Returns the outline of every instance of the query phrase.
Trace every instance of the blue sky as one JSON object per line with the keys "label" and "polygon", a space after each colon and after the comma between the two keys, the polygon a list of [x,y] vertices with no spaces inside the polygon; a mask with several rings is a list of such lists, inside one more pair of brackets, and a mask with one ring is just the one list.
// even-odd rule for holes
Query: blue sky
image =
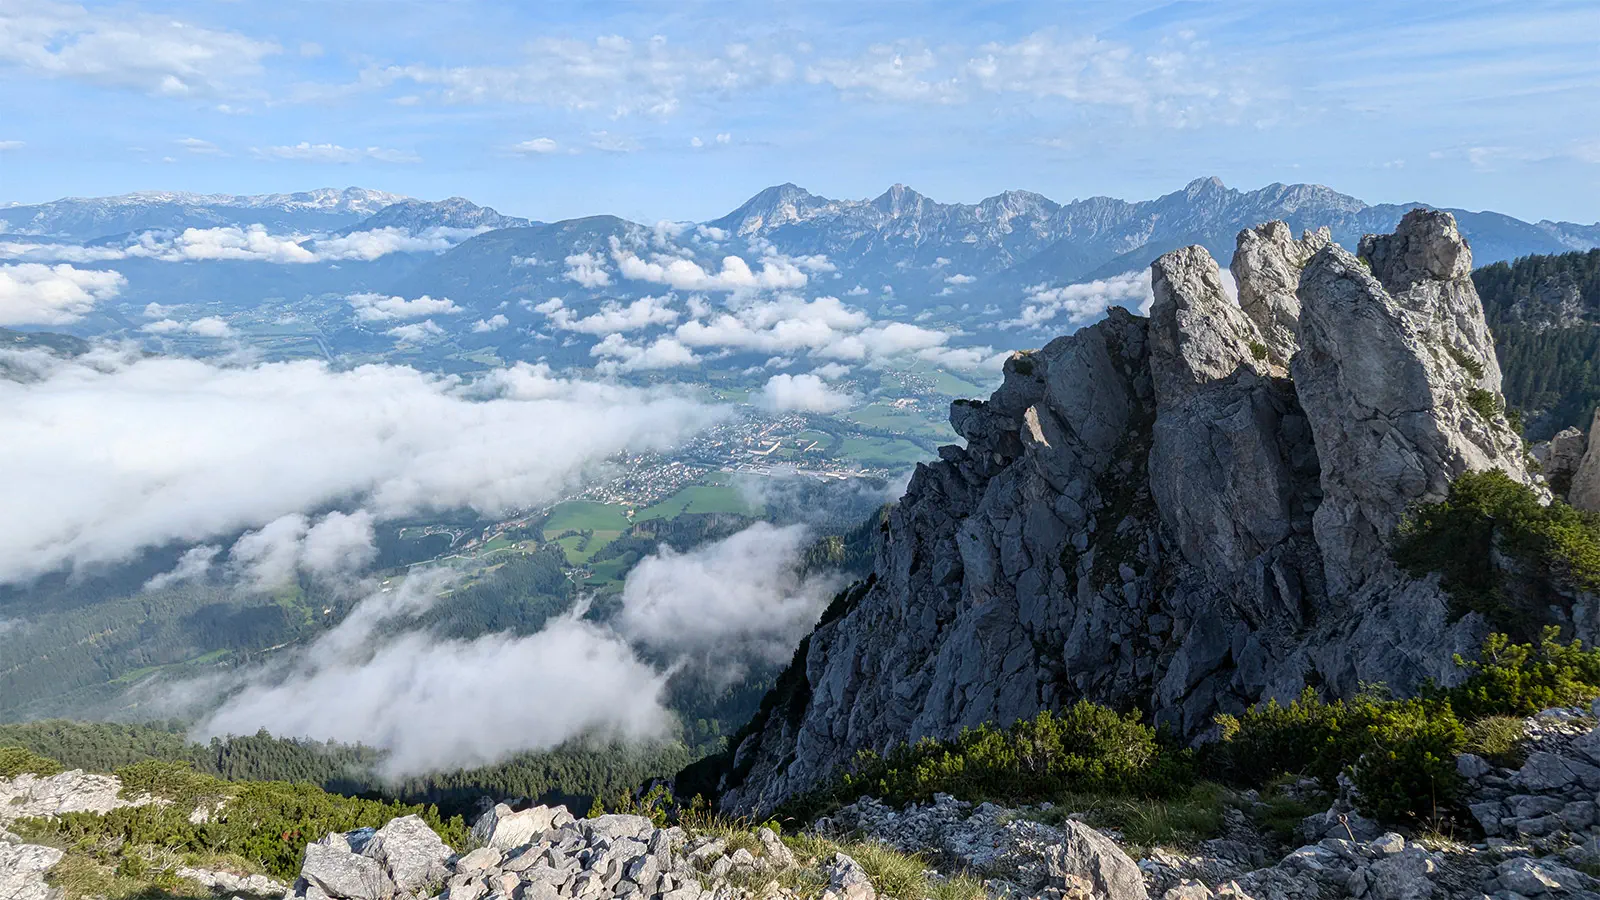
{"label": "blue sky", "polygon": [[939,200],[970,202],[1012,187],[1035,190],[1061,201],[1100,194],[1143,200],[1213,173],[1233,187],[1319,181],[1372,202],[1407,200],[1585,222],[1600,220],[1600,3],[1355,3],[783,2],[490,3],[479,0],[260,0],[86,4],[0,0],[0,202],[161,189],[247,193],[358,185],[431,198],[455,195],[542,220],[609,212],[644,221],[715,218],[766,185],[791,181],[828,196],[863,198],[901,181]]}

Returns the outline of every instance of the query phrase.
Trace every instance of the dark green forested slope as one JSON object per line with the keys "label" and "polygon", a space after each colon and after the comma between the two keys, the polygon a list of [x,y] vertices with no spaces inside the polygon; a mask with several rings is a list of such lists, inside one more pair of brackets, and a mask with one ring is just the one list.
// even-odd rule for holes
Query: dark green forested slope
{"label": "dark green forested slope", "polygon": [[1499,262],[1476,270],[1472,275],[1483,304],[1505,378],[1503,390],[1510,406],[1523,411],[1530,440],[1543,440],[1568,425],[1587,429],[1600,397],[1600,291],[1600,253],[1600,249],[1559,255],[1523,257],[1512,263]]}
{"label": "dark green forested slope", "polygon": [[638,746],[573,744],[544,752],[520,754],[496,765],[385,780],[374,771],[382,755],[372,748],[274,737],[265,732],[191,744],[180,722],[133,724],[48,720],[0,725],[0,748],[19,747],[72,768],[106,772],[150,760],[187,763],[200,773],[238,782],[278,781],[313,784],[342,795],[378,797],[410,803],[436,804],[448,814],[469,813],[480,797],[528,797],[563,802],[582,813],[595,796],[615,796],[653,778],[668,776],[692,760],[691,750],[677,742]]}

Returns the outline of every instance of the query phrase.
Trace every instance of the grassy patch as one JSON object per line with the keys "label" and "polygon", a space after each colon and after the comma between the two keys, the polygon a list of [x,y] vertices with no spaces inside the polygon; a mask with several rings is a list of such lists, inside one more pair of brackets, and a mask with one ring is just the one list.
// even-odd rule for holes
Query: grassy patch
{"label": "grassy patch", "polygon": [[659,518],[669,519],[685,513],[727,513],[754,516],[761,515],[761,507],[750,504],[743,493],[731,485],[713,483],[686,487],[658,503],[638,512],[635,517],[636,522]]}
{"label": "grassy patch", "polygon": [[1056,824],[1075,814],[1083,814],[1092,825],[1120,830],[1127,842],[1143,847],[1164,846],[1190,846],[1222,834],[1224,811],[1230,800],[1229,791],[1214,782],[1198,782],[1182,794],[1166,799],[1144,798],[1118,794],[1088,793],[1067,793],[1052,801],[1053,809],[1034,814],[1034,818],[1049,824]]}
{"label": "grassy patch", "polygon": [[1483,758],[1497,766],[1508,768],[1520,768],[1526,755],[1522,747],[1524,735],[1524,718],[1513,716],[1489,716],[1467,725],[1464,749]]}

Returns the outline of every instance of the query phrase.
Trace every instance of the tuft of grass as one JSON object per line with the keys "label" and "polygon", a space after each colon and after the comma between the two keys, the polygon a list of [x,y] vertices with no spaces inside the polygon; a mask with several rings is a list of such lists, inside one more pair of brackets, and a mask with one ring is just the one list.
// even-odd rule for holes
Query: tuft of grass
{"label": "tuft of grass", "polygon": [[1497,766],[1505,768],[1520,768],[1526,756],[1521,744],[1525,736],[1524,720],[1516,716],[1491,715],[1470,723],[1466,728],[1464,750],[1482,757]]}
{"label": "tuft of grass", "polygon": [[1168,798],[1145,798],[1096,792],[1061,794],[1051,810],[1033,813],[1032,817],[1047,824],[1057,824],[1079,813],[1092,825],[1119,830],[1128,842],[1142,847],[1163,846],[1189,846],[1222,834],[1223,815],[1232,795],[1218,783],[1202,781],[1197,783],[1184,793]]}
{"label": "tuft of grass", "polygon": [[800,835],[784,839],[808,871],[814,872],[836,853],[843,853],[858,862],[870,878],[879,895],[900,898],[927,898],[931,900],[981,900],[986,896],[982,881],[966,872],[944,877],[931,870],[927,860],[917,854],[905,854],[878,842],[837,842],[811,835]]}
{"label": "tuft of grass", "polygon": [[1299,845],[1301,822],[1308,816],[1322,811],[1327,808],[1326,798],[1320,798],[1321,803],[1297,798],[1288,794],[1285,789],[1290,784],[1298,780],[1298,776],[1286,775],[1275,779],[1261,794],[1261,808],[1256,811],[1255,818],[1258,824],[1281,845]]}

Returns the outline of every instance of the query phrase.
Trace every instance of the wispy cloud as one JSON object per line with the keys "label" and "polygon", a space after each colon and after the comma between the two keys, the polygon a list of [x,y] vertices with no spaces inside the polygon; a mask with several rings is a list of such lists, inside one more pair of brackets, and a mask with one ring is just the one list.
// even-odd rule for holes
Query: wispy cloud
{"label": "wispy cloud", "polygon": [[331,143],[314,144],[303,141],[295,145],[275,146],[252,148],[252,152],[260,158],[268,159],[323,163],[353,163],[365,161],[373,161],[389,163],[420,163],[422,158],[412,152],[380,147],[346,147]]}

